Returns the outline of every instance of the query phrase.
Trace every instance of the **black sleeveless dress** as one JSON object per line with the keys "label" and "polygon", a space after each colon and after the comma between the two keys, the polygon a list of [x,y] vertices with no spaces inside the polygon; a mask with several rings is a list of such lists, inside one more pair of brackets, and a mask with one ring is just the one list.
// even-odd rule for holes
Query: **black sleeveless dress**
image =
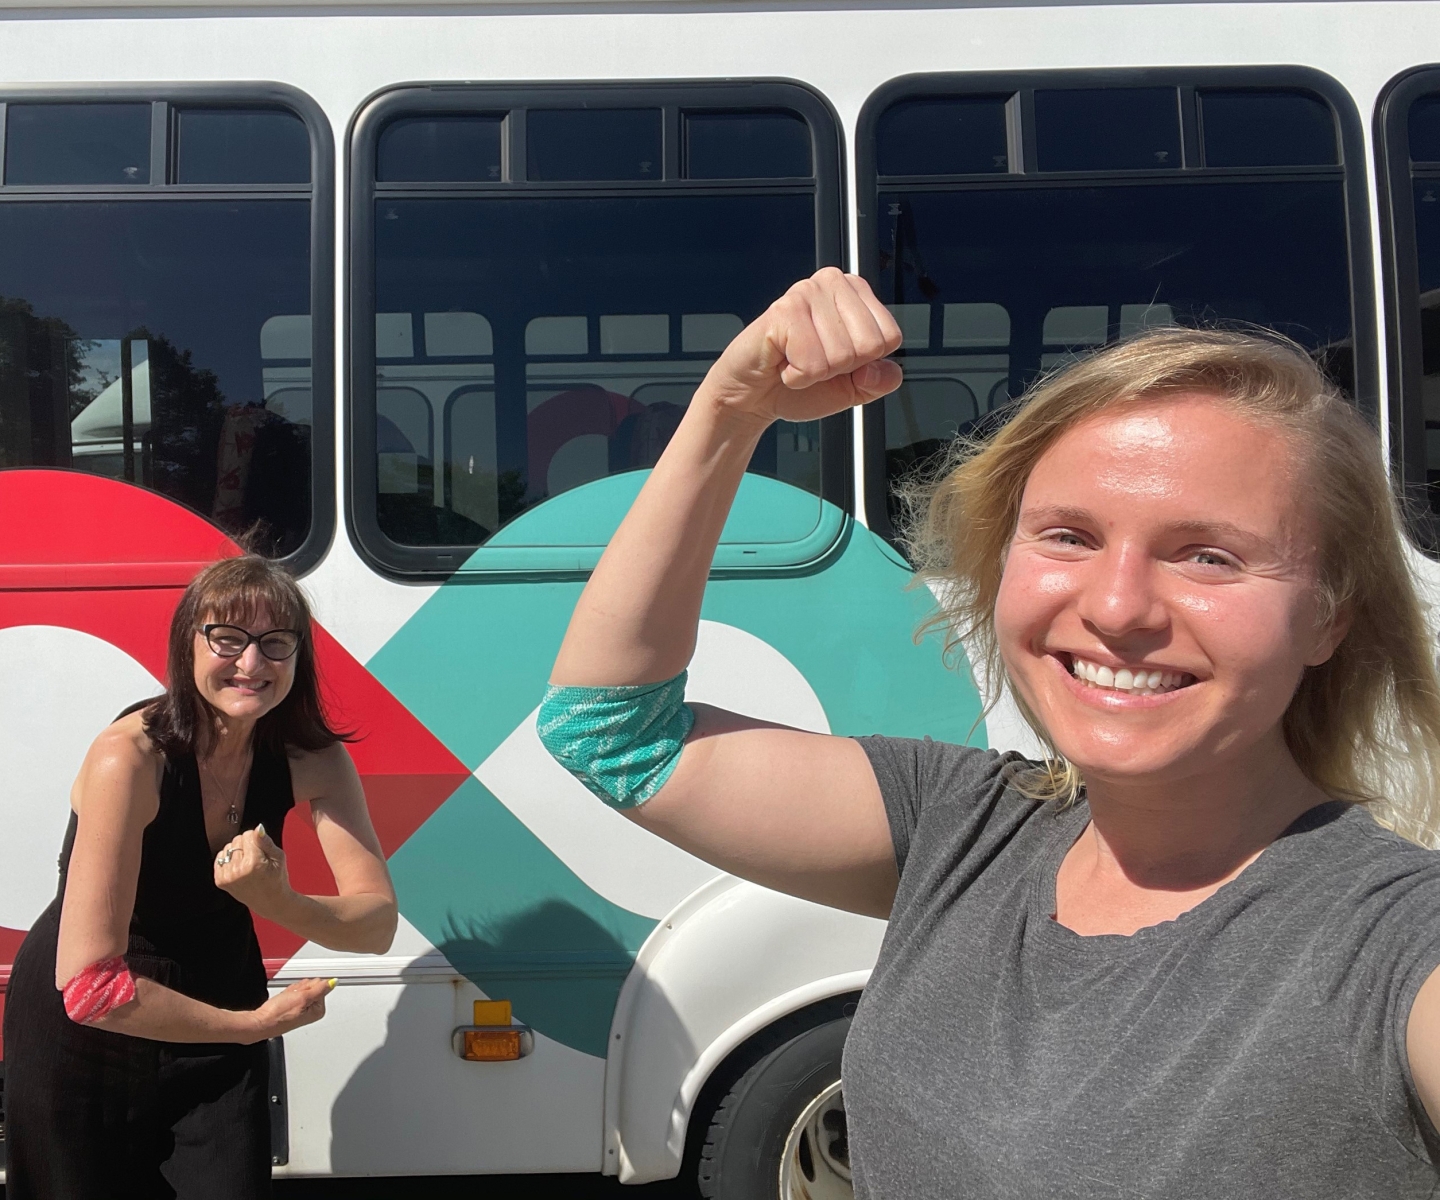
{"label": "black sleeveless dress", "polygon": [[[17,954],[7,991],[4,1022],[7,1177],[5,1200],[95,1200],[114,1197],[249,1200],[270,1195],[271,1161],[267,1045],[167,1043],[82,1026],[69,1020],[54,978],[60,914],[77,819],[72,815],[61,854],[58,896],[32,927]],[[141,864],[126,956],[131,971],[208,1004],[237,1011],[258,1008],[267,998],[266,976],[250,910],[213,883],[213,859],[205,830],[198,767],[193,755],[165,763],[158,814],[144,832]],[[256,750],[238,831],[261,825],[278,845],[294,797],[285,754]]]}

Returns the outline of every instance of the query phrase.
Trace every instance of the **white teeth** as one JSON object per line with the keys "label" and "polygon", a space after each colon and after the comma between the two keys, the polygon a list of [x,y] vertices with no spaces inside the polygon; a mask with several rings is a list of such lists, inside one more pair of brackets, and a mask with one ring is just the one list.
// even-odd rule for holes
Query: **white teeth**
{"label": "white teeth", "polygon": [[1075,677],[1092,685],[1137,694],[1155,693],[1173,690],[1183,685],[1190,677],[1178,672],[1124,668],[1117,670],[1074,657],[1072,661],[1072,671]]}

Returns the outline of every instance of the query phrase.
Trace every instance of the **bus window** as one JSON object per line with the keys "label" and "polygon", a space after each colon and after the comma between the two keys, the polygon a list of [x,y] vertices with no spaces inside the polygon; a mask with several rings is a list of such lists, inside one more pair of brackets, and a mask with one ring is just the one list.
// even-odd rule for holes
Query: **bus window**
{"label": "bus window", "polygon": [[1037,169],[1048,172],[1080,172],[1118,170],[1173,170],[1181,167],[1181,118],[1177,88],[1098,88],[1036,89],[1033,100]]}
{"label": "bus window", "polygon": [[1382,177],[1385,182],[1392,250],[1384,257],[1390,269],[1386,284],[1389,319],[1391,379],[1396,411],[1391,421],[1392,450],[1418,503],[1415,507],[1430,514],[1430,529],[1416,530],[1432,551],[1440,542],[1436,532],[1440,527],[1440,68],[1429,68],[1400,77],[1380,99]]}
{"label": "bus window", "polygon": [[[325,535],[312,528],[315,424],[312,329],[311,132],[295,112],[273,107],[220,107],[205,89],[206,105],[191,107],[185,96],[107,103],[0,98],[5,150],[0,209],[0,467],[60,467],[94,472],[154,489],[192,508],[231,534],[249,533],[258,551],[290,557]],[[142,194],[120,195],[135,184],[149,184]]]}
{"label": "bus window", "polygon": [[421,119],[400,119],[389,123],[381,134],[377,154],[376,179],[383,182],[421,181],[436,182],[498,181],[501,177],[502,119],[497,117],[454,115],[434,115]]}
{"label": "bus window", "polygon": [[215,109],[183,107],[175,113],[175,181],[182,184],[227,184],[308,183],[310,179],[310,151],[308,131],[296,114],[280,110]]}
{"label": "bus window", "polygon": [[10,105],[6,123],[4,179],[9,186],[78,185],[141,185],[150,183],[151,157],[151,107],[144,103],[31,103]]}
{"label": "bus window", "polygon": [[1119,338],[1166,324],[1259,324],[1282,331],[1310,349],[1353,395],[1357,384],[1356,328],[1360,331],[1362,402],[1374,400],[1374,362],[1363,317],[1366,290],[1351,279],[1366,258],[1362,172],[1346,173],[1338,150],[1343,130],[1348,161],[1363,162],[1357,116],[1338,86],[1313,72],[1281,69],[1131,73],[1134,83],[1108,74],[1103,87],[1079,73],[914,78],[889,86],[867,104],[860,123],[862,222],[862,270],[901,323],[906,384],[867,415],[868,509],[873,528],[887,531],[898,514],[894,485],[1051,370]]}
{"label": "bus window", "polygon": [[743,112],[688,113],[685,120],[686,176],[691,179],[772,178],[808,178],[813,172],[810,130],[804,120],[791,112],[761,113]]}
{"label": "bus window", "polygon": [[[367,253],[373,253],[373,291],[357,295],[356,322],[370,322],[360,303],[372,302],[374,338],[356,364],[356,415],[355,514],[361,541],[380,565],[418,574],[453,570],[512,521],[555,496],[654,465],[710,364],[740,329],[795,280],[838,258],[838,157],[814,131],[827,112],[811,95],[786,84],[744,88],[630,87],[579,108],[575,91],[473,91],[474,116],[459,111],[468,92],[391,94],[363,121],[355,177],[375,180]],[[815,525],[827,488],[819,424],[777,427],[765,435],[750,468],[811,498],[763,531],[772,541],[802,540]],[[472,162],[504,162],[504,172],[465,168],[466,185],[428,147],[475,146]],[[589,544],[591,533],[545,533],[552,544]]]}
{"label": "bus window", "polygon": [[536,109],[529,111],[527,125],[527,179],[539,181],[595,181],[646,180],[660,178],[663,167],[663,114],[661,109]]}

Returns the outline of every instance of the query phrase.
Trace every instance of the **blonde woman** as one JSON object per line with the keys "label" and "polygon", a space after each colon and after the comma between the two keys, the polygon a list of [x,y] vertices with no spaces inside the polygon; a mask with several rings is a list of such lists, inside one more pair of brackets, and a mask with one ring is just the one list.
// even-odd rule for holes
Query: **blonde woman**
{"label": "blonde woman", "polygon": [[582,596],[556,664],[540,723],[547,746],[600,796],[652,831],[738,875],[818,902],[891,918],[887,938],[847,1043],[843,1076],[858,1197],[1338,1197],[1394,1200],[1435,1194],[1440,1143],[1440,856],[1406,839],[1432,828],[1440,747],[1440,693],[1381,455],[1372,433],[1299,351],[1280,341],[1176,328],[1110,348],[1044,383],[986,446],[965,450],[918,503],[915,552],[948,605],[939,618],[1005,678],[1053,757],[1046,763],[930,741],[816,736],[682,701],[710,557],[753,446],[771,420],[811,420],[881,396],[899,383],[897,326],[862,281],[830,269],[797,285],[736,339],[714,366]]}

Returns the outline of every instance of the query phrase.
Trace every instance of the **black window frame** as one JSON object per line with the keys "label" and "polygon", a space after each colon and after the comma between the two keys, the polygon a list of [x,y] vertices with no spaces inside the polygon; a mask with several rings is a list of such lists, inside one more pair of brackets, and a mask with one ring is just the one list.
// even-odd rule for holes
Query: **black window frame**
{"label": "black window frame", "polygon": [[[349,175],[346,352],[349,368],[345,399],[345,523],[356,552],[378,574],[403,582],[432,583],[460,577],[491,578],[538,575],[548,578],[589,573],[561,567],[516,570],[487,566],[461,571],[474,546],[408,546],[392,541],[380,528],[376,511],[375,355],[375,203],[381,196],[513,196],[554,197],[773,194],[786,188],[815,193],[816,268],[845,265],[848,252],[843,125],[829,102],[813,88],[793,80],[758,78],[739,80],[600,81],[537,83],[407,83],[375,93],[359,108],[346,137]],[[527,109],[577,107],[628,109],[663,108],[663,177],[653,181],[527,181],[513,176],[524,173]],[[743,181],[683,178],[683,120],[688,110],[792,110],[806,119],[813,133],[813,175],[794,179],[766,178]],[[502,181],[413,183],[376,181],[376,153],[380,132],[390,119],[424,115],[506,114],[502,130]],[[853,501],[853,437],[848,412],[821,421],[821,498],[849,515]]]}
{"label": "black window frame", "polygon": [[[232,83],[227,82],[73,85],[7,85],[0,88],[0,202],[45,199],[144,202],[203,199],[308,198],[310,205],[311,432],[311,523],[305,539],[295,551],[273,560],[296,576],[316,567],[328,550],[335,532],[335,397],[334,285],[335,275],[335,154],[330,122],[314,98],[294,87],[276,82]],[[151,104],[151,179],[145,184],[4,185],[3,177],[6,107],[13,103],[127,103]],[[176,166],[176,110],[188,108],[280,109],[292,113],[304,123],[310,140],[311,179],[308,184],[183,184],[170,182]]]}
{"label": "black window frame", "polygon": [[[1379,417],[1379,365],[1364,128],[1353,97],[1337,79],[1311,67],[1281,66],[1035,70],[1029,71],[915,74],[891,80],[869,95],[861,110],[856,133],[858,254],[860,274],[875,286],[879,279],[878,246],[879,196],[882,188],[972,189],[1043,188],[1088,182],[1178,184],[1188,178],[1224,178],[1241,182],[1255,177],[1341,178],[1345,205],[1356,405],[1373,424]],[[1180,88],[1182,166],[1149,170],[1053,171],[1024,170],[1036,160],[1033,95],[1036,90],[1157,87]],[[898,100],[970,95],[1012,95],[1021,122],[1009,121],[1010,172],[946,176],[878,176],[875,139],[880,116]],[[1202,168],[1197,93],[1204,90],[1303,90],[1326,102],[1334,115],[1339,136],[1338,163],[1330,166]],[[901,545],[889,515],[885,454],[885,416],[881,401],[866,407],[863,420],[864,500],[867,525],[897,548]]]}
{"label": "black window frame", "polygon": [[[1374,132],[1381,253],[1381,286],[1383,295],[1389,399],[1388,424],[1392,476],[1406,497],[1412,533],[1423,549],[1433,555],[1440,554],[1440,515],[1431,512],[1422,389],[1424,375],[1421,337],[1419,272],[1408,120],[1413,102],[1429,95],[1440,95],[1440,63],[1413,67],[1386,82],[1375,105]],[[1440,169],[1430,168],[1425,174],[1440,180]]]}

